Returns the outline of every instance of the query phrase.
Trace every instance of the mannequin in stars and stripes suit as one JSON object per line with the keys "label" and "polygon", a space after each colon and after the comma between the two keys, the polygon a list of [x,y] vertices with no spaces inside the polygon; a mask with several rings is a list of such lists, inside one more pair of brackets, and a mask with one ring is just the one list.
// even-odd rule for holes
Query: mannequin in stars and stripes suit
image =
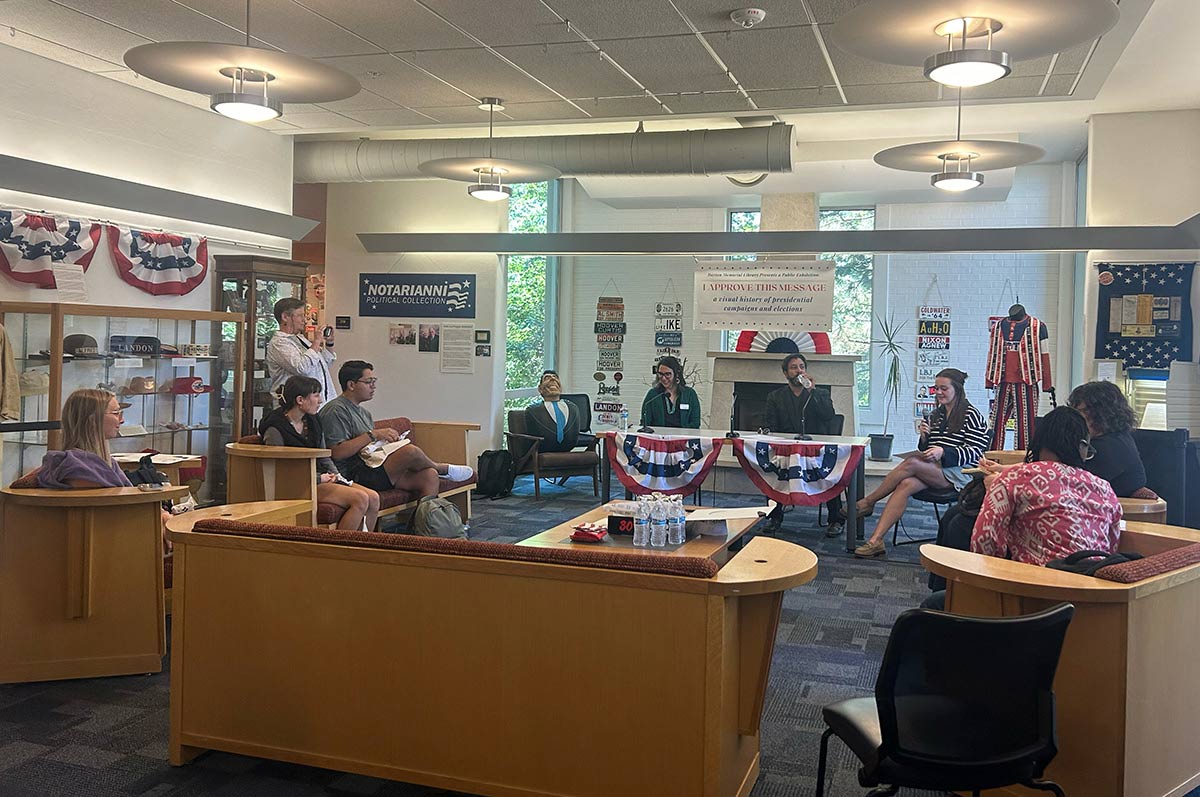
{"label": "mannequin in stars and stripes suit", "polygon": [[1005,441],[1005,427],[1010,416],[1015,418],[1017,449],[1027,449],[1037,415],[1039,390],[1051,391],[1053,386],[1052,373],[1050,366],[1048,329],[1045,324],[1027,313],[1023,305],[1015,304],[1009,308],[1008,317],[999,321],[991,331],[986,370],[986,387],[997,389],[993,415],[991,419],[992,433],[991,449],[1003,450]]}
{"label": "mannequin in stars and stripes suit", "polygon": [[579,412],[571,402],[561,399],[561,384],[558,374],[552,370],[546,370],[539,381],[538,392],[544,401],[526,408],[525,413],[527,433],[541,437],[543,441],[539,447],[539,452],[566,452],[571,450],[577,445],[580,429],[580,419]]}

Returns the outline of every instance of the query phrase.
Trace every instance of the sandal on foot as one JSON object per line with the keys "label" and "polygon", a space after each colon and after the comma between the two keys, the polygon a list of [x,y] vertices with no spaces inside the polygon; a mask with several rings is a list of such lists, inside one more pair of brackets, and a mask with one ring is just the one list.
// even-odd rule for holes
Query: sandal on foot
{"label": "sandal on foot", "polygon": [[854,550],[854,555],[859,558],[872,558],[886,554],[886,545],[881,541],[876,542],[868,541]]}

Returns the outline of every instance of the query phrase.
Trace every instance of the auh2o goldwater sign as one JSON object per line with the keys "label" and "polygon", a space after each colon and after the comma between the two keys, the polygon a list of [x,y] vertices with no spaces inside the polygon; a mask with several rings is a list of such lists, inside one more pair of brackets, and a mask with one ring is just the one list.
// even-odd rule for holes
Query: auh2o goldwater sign
{"label": "auh2o goldwater sign", "polygon": [[772,261],[770,265],[760,264],[737,267],[723,266],[700,266],[694,275],[694,327],[704,329],[729,329],[762,327],[826,331],[832,328],[835,264],[830,261]]}

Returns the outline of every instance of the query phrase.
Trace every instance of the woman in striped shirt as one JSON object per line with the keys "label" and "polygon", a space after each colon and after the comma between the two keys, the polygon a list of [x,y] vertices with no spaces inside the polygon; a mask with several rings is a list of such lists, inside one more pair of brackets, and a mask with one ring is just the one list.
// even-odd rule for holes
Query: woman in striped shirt
{"label": "woman in striped shirt", "polygon": [[921,434],[918,447],[921,454],[906,458],[888,474],[879,487],[858,502],[856,509],[865,516],[872,515],[876,503],[884,498],[888,499],[870,539],[854,551],[859,558],[871,558],[885,553],[884,537],[887,531],[899,521],[906,508],[908,497],[928,488],[959,490],[970,481],[970,476],[963,473],[963,468],[975,466],[982,456],[988,441],[987,421],[981,412],[967,401],[964,386],[968,374],[953,368],[946,368],[937,374],[934,387],[937,406],[920,428]]}

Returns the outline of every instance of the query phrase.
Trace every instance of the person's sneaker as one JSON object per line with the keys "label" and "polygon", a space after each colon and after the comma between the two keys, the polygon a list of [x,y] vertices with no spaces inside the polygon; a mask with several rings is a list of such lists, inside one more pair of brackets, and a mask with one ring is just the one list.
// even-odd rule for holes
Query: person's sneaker
{"label": "person's sneaker", "polygon": [[781,530],[782,524],[782,515],[773,516],[769,515],[763,519],[761,524],[760,533],[770,535],[776,534]]}
{"label": "person's sneaker", "polygon": [[826,538],[836,538],[844,535],[845,531],[845,525],[844,521],[838,520],[830,523],[827,528],[825,534]]}
{"label": "person's sneaker", "polygon": [[876,542],[872,542],[868,541],[854,550],[854,556],[861,558],[872,558],[886,554],[886,549],[885,545],[882,541]]}
{"label": "person's sneaker", "polygon": [[475,473],[471,467],[463,465],[449,464],[446,478],[452,481],[460,482],[469,480]]}

